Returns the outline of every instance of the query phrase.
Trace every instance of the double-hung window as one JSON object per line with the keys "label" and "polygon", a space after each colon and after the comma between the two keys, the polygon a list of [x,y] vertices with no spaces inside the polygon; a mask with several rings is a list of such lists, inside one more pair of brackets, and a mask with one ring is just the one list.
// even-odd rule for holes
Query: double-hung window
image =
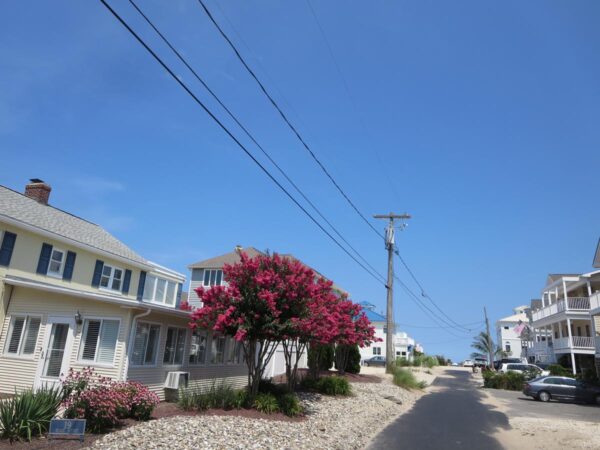
{"label": "double-hung window", "polygon": [[143,301],[145,301],[173,306],[175,305],[176,299],[177,283],[166,279],[157,277],[153,275],[147,275],[144,287]]}
{"label": "double-hung window", "polygon": [[204,287],[214,286],[217,285],[217,286],[222,284],[223,277],[223,273],[221,269],[204,269],[203,284]]}
{"label": "double-hung window", "polygon": [[206,357],[207,339],[207,335],[205,331],[194,330],[192,335],[191,340],[189,355],[189,363],[192,365],[196,365],[205,364]]}
{"label": "double-hung window", "polygon": [[381,355],[381,347],[374,347],[372,348],[373,352],[373,355]]}
{"label": "double-hung window", "polygon": [[163,359],[163,363],[169,365],[179,365],[183,363],[183,358],[185,346],[186,334],[186,329],[182,328],[169,327],[167,330],[167,335]]}
{"label": "double-hung window", "polygon": [[41,320],[39,317],[24,316],[14,316],[11,321],[7,340],[5,346],[5,353],[9,355],[32,357],[35,351]]}
{"label": "double-hung window", "polygon": [[222,336],[212,336],[211,343],[211,358],[210,360],[211,364],[223,364],[225,351],[226,338]]}
{"label": "double-hung window", "polygon": [[143,322],[138,322],[136,328],[132,353],[131,357],[132,365],[137,366],[149,365],[151,366],[156,364],[156,359],[160,335],[160,325]]}
{"label": "double-hung window", "polygon": [[112,266],[105,264],[102,270],[102,274],[100,280],[100,287],[103,288],[118,291],[120,291],[122,287],[123,276],[124,272],[123,269]]}
{"label": "double-hung window", "polygon": [[65,253],[63,250],[52,248],[47,274],[56,277],[61,278],[63,274],[65,259]]}
{"label": "double-hung window", "polygon": [[120,324],[119,320],[99,319],[86,319],[84,323],[79,358],[81,362],[92,363],[113,365],[114,359]]}

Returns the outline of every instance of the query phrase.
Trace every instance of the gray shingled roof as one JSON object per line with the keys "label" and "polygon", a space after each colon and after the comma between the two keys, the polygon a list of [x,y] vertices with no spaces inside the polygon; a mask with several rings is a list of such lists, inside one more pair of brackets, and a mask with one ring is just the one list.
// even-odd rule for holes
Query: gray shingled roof
{"label": "gray shingled roof", "polygon": [[97,249],[138,263],[149,264],[147,261],[101,227],[95,224],[51,206],[42,204],[22,194],[4,186],[0,186],[0,222],[5,217],[15,220],[22,223],[57,235]]}

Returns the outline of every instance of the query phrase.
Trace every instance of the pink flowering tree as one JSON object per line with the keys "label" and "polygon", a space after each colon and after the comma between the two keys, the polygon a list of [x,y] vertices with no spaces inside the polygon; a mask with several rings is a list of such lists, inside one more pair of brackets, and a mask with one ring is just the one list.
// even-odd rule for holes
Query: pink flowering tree
{"label": "pink flowering tree", "polygon": [[[316,290],[314,272],[296,260],[275,255],[261,255],[251,258],[242,252],[240,263],[223,266],[223,273],[228,285],[195,289],[204,306],[192,311],[190,326],[207,328],[218,334],[231,336],[242,345],[248,370],[248,383],[251,395],[257,395],[260,380],[278,345],[283,342],[286,364],[291,361],[291,353],[297,355],[305,344],[300,334],[309,316],[308,306]],[[291,370],[286,370],[292,378]]]}

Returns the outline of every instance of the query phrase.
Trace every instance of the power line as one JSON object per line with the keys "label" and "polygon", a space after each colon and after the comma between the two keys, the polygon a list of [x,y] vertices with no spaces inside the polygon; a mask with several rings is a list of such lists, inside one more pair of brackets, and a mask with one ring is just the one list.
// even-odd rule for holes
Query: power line
{"label": "power line", "polygon": [[464,327],[453,319],[437,305],[437,304],[425,291],[422,285],[416,277],[408,265],[400,254],[399,250],[395,249],[394,253],[395,253],[403,265],[406,269],[413,280],[421,290],[421,296],[428,299],[437,310],[445,317],[451,322],[455,325],[466,330],[469,329]]}
{"label": "power line", "polygon": [[[338,62],[332,47],[327,37],[327,35],[310,0],[306,0],[308,8],[319,30],[329,54],[341,80],[350,103],[353,108],[358,120],[369,140],[374,141],[373,136],[368,127],[366,126],[363,115],[360,111],[352,94],[348,83]],[[400,202],[400,197],[385,165],[377,149],[376,144],[371,147],[376,156],[383,173],[385,176],[398,202]]]}
{"label": "power line", "polygon": [[383,282],[355,257],[312,216],[289,192],[232,133],[214,114],[171,69],[125,21],[105,0],[99,0],[109,11],[145,49],[163,68],[210,117],[244,152],[285,194],[302,212],[306,215],[339,247],[364,270],[372,276],[377,281],[385,286]]}
{"label": "power line", "polygon": [[235,45],[223,30],[213,16],[210,11],[202,0],[197,0],[208,17],[231,48],[240,62],[259,86],[264,95],[265,95],[284,121],[292,131],[317,164],[345,199],[348,203],[361,218],[379,237],[384,238],[383,234],[375,228],[371,222],[366,217],[356,206],[312,150],[270,94],[254,72],[248,65]]}
{"label": "power line", "polygon": [[[452,326],[426,326],[416,325],[405,323],[396,323],[396,325],[404,327],[412,328],[427,329],[431,329],[450,328],[455,328]],[[478,321],[480,322],[475,322],[471,324],[462,324],[465,325],[471,325],[476,328],[476,325],[479,325],[484,323],[484,321]]]}
{"label": "power line", "polygon": [[129,2],[161,39],[202,85],[243,131],[277,169],[282,176],[287,180],[300,195],[327,224],[342,241],[376,274],[380,277],[382,281],[385,281],[384,277],[354,248],[338,230],[323,214],[320,210],[307,196],[300,188],[287,174],[282,167],[278,164],[234,114],[221,100],[205,81],[158,28],[133,0],[129,0]]}

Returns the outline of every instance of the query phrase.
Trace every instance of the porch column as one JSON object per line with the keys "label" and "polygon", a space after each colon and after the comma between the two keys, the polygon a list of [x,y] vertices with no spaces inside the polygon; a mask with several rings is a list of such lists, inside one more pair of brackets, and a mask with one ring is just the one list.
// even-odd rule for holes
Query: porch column
{"label": "porch column", "polygon": [[563,279],[562,283],[564,295],[565,309],[567,312],[569,309],[568,300],[568,296],[566,284],[566,281]]}
{"label": "porch column", "polygon": [[546,305],[545,299],[547,295],[547,293],[548,292],[544,291],[541,298],[543,307],[547,306]]}
{"label": "porch column", "polygon": [[586,283],[587,283],[588,297],[592,296],[592,290],[590,280],[588,279]]}
{"label": "porch column", "polygon": [[571,326],[571,322],[570,318],[567,318],[567,328],[569,341],[570,355],[571,353],[572,370],[574,375],[576,374],[575,355],[573,349],[573,343]]}

